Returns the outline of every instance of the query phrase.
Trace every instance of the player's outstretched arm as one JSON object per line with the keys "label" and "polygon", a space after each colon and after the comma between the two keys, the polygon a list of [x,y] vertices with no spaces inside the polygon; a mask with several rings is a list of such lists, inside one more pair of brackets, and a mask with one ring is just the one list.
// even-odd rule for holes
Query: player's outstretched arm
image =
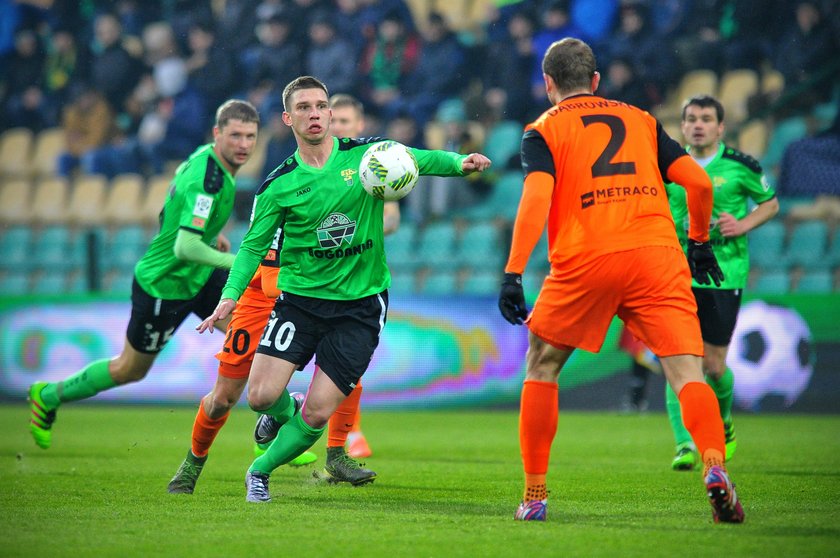
{"label": "player's outstretched arm", "polygon": [[462,162],[462,170],[465,175],[475,172],[482,172],[491,166],[491,160],[483,154],[477,153],[470,153]]}
{"label": "player's outstretched arm", "polygon": [[215,323],[228,317],[234,309],[236,305],[236,300],[228,298],[221,299],[213,313],[209,316],[196,327],[196,329],[200,334],[207,330],[213,333]]}

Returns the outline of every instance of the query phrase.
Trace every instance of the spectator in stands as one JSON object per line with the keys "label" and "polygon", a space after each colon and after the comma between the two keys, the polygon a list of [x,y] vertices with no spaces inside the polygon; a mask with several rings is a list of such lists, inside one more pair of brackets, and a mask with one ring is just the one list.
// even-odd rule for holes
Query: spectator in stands
{"label": "spectator in stands", "polygon": [[319,78],[328,83],[331,92],[355,94],[356,90],[356,67],[355,50],[351,43],[337,34],[335,25],[330,15],[326,12],[321,12],[312,17],[309,27],[309,46],[306,58],[306,73]]}
{"label": "spectator in stands", "polygon": [[133,57],[122,45],[122,28],[120,22],[113,14],[103,13],[96,18],[94,26],[95,37],[91,67],[91,84],[97,89],[103,93],[115,112],[123,111],[125,101],[139,81],[142,74],[142,66],[139,60]]}
{"label": "spectator in stands", "polygon": [[46,104],[46,95],[44,89],[44,53],[35,31],[28,29],[22,29],[15,34],[15,50],[9,58],[6,72],[6,98],[3,103],[6,123],[11,127],[22,126],[37,132],[47,125]]}
{"label": "spectator in stands", "polygon": [[419,56],[420,46],[416,36],[408,31],[407,27],[398,13],[394,12],[386,15],[377,28],[376,36],[368,43],[361,65],[361,70],[366,80],[365,86],[366,106],[377,115],[400,100],[402,82],[415,67]]}
{"label": "spectator in stands", "polygon": [[524,122],[534,119],[537,115],[532,103],[530,82],[531,70],[536,63],[537,57],[533,48],[533,41],[535,22],[529,10],[522,10],[511,15],[507,24],[507,33],[498,39],[491,41],[487,48],[483,76],[483,100],[488,110],[482,112],[490,117],[484,123],[489,125],[499,120],[510,119]]}
{"label": "spectator in stands", "polygon": [[828,101],[833,84],[830,78],[805,91],[801,90],[801,86],[806,83],[826,67],[834,58],[840,45],[829,26],[823,19],[819,6],[815,0],[801,0],[796,4],[794,17],[783,36],[776,51],[775,58],[775,67],[785,77],[785,89],[798,91],[794,100],[798,108],[808,108],[820,102]]}
{"label": "spectator in stands", "polygon": [[231,50],[217,40],[216,28],[213,20],[195,19],[189,29],[188,36],[189,56],[186,60],[186,66],[189,77],[189,85],[193,88],[204,98],[206,107],[208,111],[207,122],[212,118],[213,107],[218,107],[231,96],[238,82],[237,72]]}
{"label": "spectator in stands", "polygon": [[80,83],[73,86],[74,93],[72,101],[65,106],[62,115],[62,125],[65,135],[66,151],[59,156],[57,167],[57,171],[60,176],[69,177],[84,155],[109,143],[114,130],[114,115],[110,106],[100,93],[85,83]]}
{"label": "spectator in stands", "polygon": [[785,6],[788,0],[728,0],[719,2],[720,10],[719,33],[723,41],[725,69],[759,68],[764,61],[770,59],[773,42],[778,38],[779,26],[786,15]]}
{"label": "spectator in stands", "polygon": [[[268,135],[268,140],[265,157],[264,167],[262,171],[262,176],[266,177],[288,157],[297,149],[297,144],[293,135],[291,128],[283,123],[282,118],[283,106],[280,104],[267,110],[267,117],[268,121],[262,133]],[[248,205],[248,209],[249,215],[253,199],[251,195],[251,200]]]}
{"label": "spectator in stands", "polygon": [[438,106],[444,99],[458,95],[461,87],[465,85],[464,72],[465,55],[464,50],[440,13],[431,12],[428,18],[427,24],[421,32],[420,54],[415,67],[406,77],[401,86],[403,94],[394,106],[390,107],[389,115],[401,111],[411,114],[421,129],[431,117]]}
{"label": "spectator in stands", "polygon": [[413,34],[415,31],[415,27],[412,13],[403,0],[356,0],[358,5],[358,19],[359,27],[357,31],[369,42],[374,40],[376,36],[381,23],[387,18],[395,18],[400,22],[406,31]]}
{"label": "spectator in stands", "polygon": [[[570,18],[573,26],[582,32],[590,44],[596,44],[596,53],[602,50],[602,46],[609,41],[619,8],[620,0],[571,0],[569,7]],[[686,0],[679,0],[684,4]]]}
{"label": "spectator in stands", "polygon": [[55,125],[60,121],[62,108],[66,103],[70,102],[71,86],[75,82],[87,80],[89,73],[89,52],[85,46],[79,44],[71,29],[64,27],[56,27],[48,37],[45,65],[45,91],[48,98],[47,102],[48,120],[51,125]]}
{"label": "spectator in stands", "polygon": [[649,111],[653,103],[643,84],[637,75],[634,67],[628,59],[621,57],[616,57],[609,62],[604,76],[604,80],[598,90],[599,95],[606,98],[619,100]]}
{"label": "spectator in stands", "polygon": [[[584,39],[584,33],[572,23],[569,15],[568,0],[552,0],[546,7],[542,14],[542,28],[534,35],[532,50],[537,53],[544,53],[551,44],[566,37]],[[541,56],[537,56],[531,70],[531,76],[532,102],[539,102],[545,109],[545,87],[543,79],[542,62]]]}

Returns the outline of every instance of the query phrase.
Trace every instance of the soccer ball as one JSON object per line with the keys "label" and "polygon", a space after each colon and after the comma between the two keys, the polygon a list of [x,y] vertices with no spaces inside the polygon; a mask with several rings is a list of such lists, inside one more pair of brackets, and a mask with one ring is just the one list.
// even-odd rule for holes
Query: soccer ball
{"label": "soccer ball", "polygon": [[743,408],[756,410],[767,394],[783,396],[786,407],[792,405],[807,387],[813,372],[811,333],[807,323],[795,310],[755,300],[744,305],[739,313],[727,360],[735,376],[734,399]]}
{"label": "soccer ball", "polygon": [[412,152],[404,144],[389,140],[376,143],[370,146],[362,157],[359,170],[360,181],[368,194],[376,198],[386,201],[396,201],[406,196],[415,186],[420,173],[417,162]]}

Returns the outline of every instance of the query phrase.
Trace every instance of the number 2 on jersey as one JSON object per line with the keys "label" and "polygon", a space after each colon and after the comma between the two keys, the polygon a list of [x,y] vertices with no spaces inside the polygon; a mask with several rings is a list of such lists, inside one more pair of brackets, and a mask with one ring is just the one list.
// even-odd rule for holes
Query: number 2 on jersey
{"label": "number 2 on jersey", "polygon": [[622,175],[631,175],[636,173],[635,162],[611,162],[623,144],[626,138],[626,128],[622,119],[616,115],[595,114],[580,116],[585,128],[594,123],[606,124],[610,130],[610,139],[602,152],[591,167],[592,178]]}

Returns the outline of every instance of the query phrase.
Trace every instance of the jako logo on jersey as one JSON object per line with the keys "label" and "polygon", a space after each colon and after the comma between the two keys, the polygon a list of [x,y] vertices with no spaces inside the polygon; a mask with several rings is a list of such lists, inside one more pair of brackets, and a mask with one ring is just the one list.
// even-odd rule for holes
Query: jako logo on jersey
{"label": "jako logo on jersey", "polygon": [[311,187],[307,187],[297,191],[297,197],[299,197],[306,194],[311,192]]}
{"label": "jako logo on jersey", "polygon": [[339,213],[332,213],[322,222],[320,227],[316,231],[319,244],[321,248],[339,248],[342,244],[351,245],[356,227],[356,222],[349,219],[346,215]]}
{"label": "jako logo on jersey", "polygon": [[358,171],[354,169],[346,169],[341,171],[341,175],[345,182],[347,186],[351,186],[353,183],[353,177]]}
{"label": "jako logo on jersey", "polygon": [[616,187],[608,188],[587,192],[581,195],[581,208],[585,209],[599,203],[605,203],[620,202],[630,196],[647,195],[654,196],[658,195],[658,190],[656,187],[642,186],[635,186],[633,187]]}

